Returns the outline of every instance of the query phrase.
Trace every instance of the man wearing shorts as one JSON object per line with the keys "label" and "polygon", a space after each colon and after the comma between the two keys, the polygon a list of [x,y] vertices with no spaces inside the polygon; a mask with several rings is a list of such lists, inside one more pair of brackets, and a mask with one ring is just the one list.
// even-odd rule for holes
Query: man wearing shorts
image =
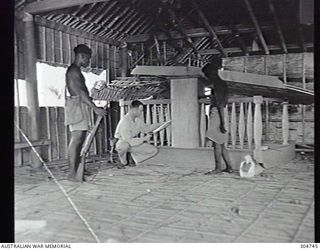
{"label": "man wearing shorts", "polygon": [[65,115],[66,125],[69,125],[71,133],[71,138],[68,149],[68,163],[70,171],[69,175],[69,179],[76,182],[76,175],[80,162],[80,154],[82,146],[86,137],[86,133],[89,129],[90,113],[90,107],[98,115],[104,116],[107,112],[105,110],[96,106],[89,95],[89,92],[85,84],[85,79],[81,71],[81,67],[88,67],[90,62],[92,52],[90,48],[83,44],[81,44],[74,48],[75,58],[73,63],[68,68],[66,74],[66,90],[65,96],[66,100],[65,109]]}

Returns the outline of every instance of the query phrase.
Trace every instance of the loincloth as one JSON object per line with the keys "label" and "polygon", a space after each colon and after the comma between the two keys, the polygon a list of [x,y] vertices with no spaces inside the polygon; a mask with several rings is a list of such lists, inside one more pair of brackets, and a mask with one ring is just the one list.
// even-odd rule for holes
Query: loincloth
{"label": "loincloth", "polygon": [[218,110],[215,106],[213,109],[212,107],[211,113],[209,118],[208,129],[206,133],[206,137],[211,140],[219,144],[223,144],[226,142],[227,138],[227,131],[226,133],[222,133],[220,129],[220,119],[219,115]]}

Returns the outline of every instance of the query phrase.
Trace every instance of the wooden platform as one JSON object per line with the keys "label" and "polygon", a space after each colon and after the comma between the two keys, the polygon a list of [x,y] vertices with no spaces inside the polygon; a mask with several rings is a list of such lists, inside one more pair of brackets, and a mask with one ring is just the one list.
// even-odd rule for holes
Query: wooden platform
{"label": "wooden platform", "polygon": [[[184,149],[180,148],[164,147],[160,147],[158,155],[151,159],[146,162],[149,164],[167,164],[177,166],[182,166],[186,167],[190,164],[197,164],[200,166],[211,166],[211,168],[215,168],[214,159],[214,149],[212,148]],[[264,164],[265,168],[270,168],[279,165],[286,164],[295,157],[295,144],[291,141],[289,145],[285,145],[270,143],[264,143],[263,146],[268,146],[268,150],[262,150],[255,153],[254,150],[242,149],[228,149],[230,157],[231,163],[234,169],[239,169],[240,163],[244,160],[244,156],[248,154],[255,155],[258,161]],[[224,161],[223,164],[224,167]]]}
{"label": "wooden platform", "polygon": [[[88,182],[81,184],[66,181],[66,167],[50,168],[102,242],[314,242],[314,168],[313,155],[307,156],[298,155],[295,159],[286,164],[282,164],[266,170],[263,175],[249,180],[240,178],[238,173],[209,176],[203,174],[213,167],[195,160],[185,164],[174,163],[158,165],[152,164],[121,170],[113,168],[105,160],[88,165],[94,175],[88,177]],[[36,171],[26,167],[15,168],[15,196],[16,242],[93,242],[95,241],[56,185],[44,170]],[[190,159],[187,153],[185,159]]]}

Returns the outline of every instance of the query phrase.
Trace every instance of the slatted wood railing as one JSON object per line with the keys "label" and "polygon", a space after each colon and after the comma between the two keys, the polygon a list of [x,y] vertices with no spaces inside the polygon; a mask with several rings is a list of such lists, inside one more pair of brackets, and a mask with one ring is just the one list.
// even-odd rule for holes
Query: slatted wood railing
{"label": "slatted wood railing", "polygon": [[[164,99],[160,100],[147,100],[141,101],[145,104],[146,108],[142,118],[145,123],[151,125],[149,124],[160,123],[166,121],[171,120],[171,105],[169,99]],[[169,125],[166,129],[159,132],[153,135],[151,139],[151,143],[156,146],[171,146],[171,128]],[[120,106],[120,116],[122,117],[128,112],[131,101],[120,100],[119,104]],[[139,135],[142,136],[144,135]]]}
{"label": "slatted wood railing", "polygon": [[[268,134],[269,130],[269,104],[272,102],[279,102],[279,99],[268,98],[264,98],[261,96],[255,96],[251,98],[230,98],[228,104],[224,110],[224,118],[226,126],[228,138],[226,146],[231,147],[233,149],[253,149],[253,144],[255,149],[261,148],[264,140],[269,138]],[[205,132],[206,126],[202,125],[206,119],[206,115],[209,119],[208,108],[205,107],[210,105],[210,101],[207,99],[200,99],[200,126],[201,146],[210,146],[210,144],[204,144],[205,138]],[[283,103],[282,132],[283,144],[287,144],[289,139],[288,103]],[[263,115],[264,117],[264,125],[263,122]]]}

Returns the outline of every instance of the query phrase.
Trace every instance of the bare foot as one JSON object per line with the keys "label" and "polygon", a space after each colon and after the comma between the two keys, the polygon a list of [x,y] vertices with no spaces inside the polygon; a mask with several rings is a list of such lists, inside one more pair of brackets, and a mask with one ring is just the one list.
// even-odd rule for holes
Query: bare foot
{"label": "bare foot", "polygon": [[118,164],[117,167],[119,169],[125,169],[126,167],[125,166],[127,165],[122,164]]}
{"label": "bare foot", "polygon": [[75,177],[77,176],[71,175],[69,174],[68,176],[68,180],[74,182],[81,182]]}
{"label": "bare foot", "polygon": [[231,167],[227,167],[227,168],[223,170],[223,172],[232,173],[234,172],[232,168]]}
{"label": "bare foot", "polygon": [[223,171],[220,169],[215,169],[213,170],[208,171],[210,172],[205,173],[205,175],[216,174],[220,173]]}

